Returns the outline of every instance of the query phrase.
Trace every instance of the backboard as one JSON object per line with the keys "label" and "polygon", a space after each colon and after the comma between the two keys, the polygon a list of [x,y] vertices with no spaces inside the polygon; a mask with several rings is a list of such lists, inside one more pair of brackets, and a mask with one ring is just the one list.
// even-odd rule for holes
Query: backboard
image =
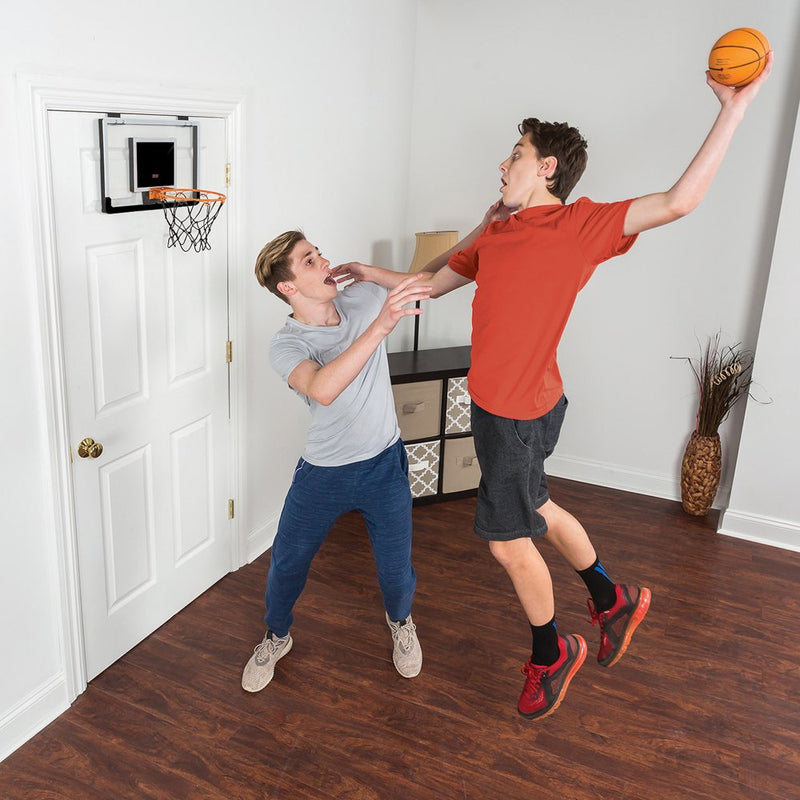
{"label": "backboard", "polygon": [[118,213],[160,209],[160,205],[149,198],[149,190],[156,186],[197,186],[200,147],[197,123],[186,118],[176,117],[151,117],[143,115],[125,116],[110,114],[99,119],[102,211],[106,213]]}

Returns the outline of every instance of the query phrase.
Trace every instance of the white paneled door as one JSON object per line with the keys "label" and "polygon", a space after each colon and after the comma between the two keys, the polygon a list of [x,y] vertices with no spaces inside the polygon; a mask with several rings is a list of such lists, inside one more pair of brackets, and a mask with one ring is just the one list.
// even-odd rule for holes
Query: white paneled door
{"label": "white paneled door", "polygon": [[[101,211],[99,114],[49,111],[48,119],[53,180],[63,356],[65,366],[82,614],[88,680],[94,677],[205,590],[231,569],[229,397],[226,346],[228,325],[226,216],[224,207],[210,234],[211,250],[201,253],[166,247],[167,227],[160,209],[107,215]],[[224,192],[226,152],[224,119],[206,119],[199,122],[199,186]],[[109,143],[109,193],[126,201],[127,138]],[[181,171],[192,157],[191,144],[176,136]],[[164,136],[168,130],[134,126],[128,136]]]}

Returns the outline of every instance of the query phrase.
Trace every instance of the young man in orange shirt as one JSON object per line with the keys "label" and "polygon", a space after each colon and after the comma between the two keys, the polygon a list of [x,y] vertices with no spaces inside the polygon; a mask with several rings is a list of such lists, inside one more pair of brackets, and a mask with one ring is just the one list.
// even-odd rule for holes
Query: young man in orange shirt
{"label": "young man in orange shirt", "polygon": [[[481,224],[454,248],[427,265],[434,298],[475,280],[471,366],[468,378],[476,450],[482,474],[476,507],[475,532],[489,542],[490,550],[509,575],[532,629],[532,655],[523,667],[525,681],[517,711],[529,719],[542,719],[559,707],[570,681],[585,659],[587,647],[582,636],[557,632],[551,576],[534,540],[546,537],[583,579],[589,591],[592,622],[600,625],[599,664],[613,666],[626,650],[633,633],[650,608],[650,592],[648,588],[614,583],[605,571],[584,528],[576,518],[549,499],[544,463],[555,447],[567,404],[556,359],[557,347],[577,295],[599,263],[628,251],[639,233],[671,222],[691,212],[705,195],[745,111],[771,71],[772,55],[761,77],[738,91],[706,78],[722,107],[702,147],[678,181],[668,191],[603,205],[583,197],[569,205],[565,201],[586,168],[586,143],[575,127],[526,118],[518,128],[521,136],[507,159],[500,164],[502,199],[488,210]],[[392,288],[402,280],[402,274],[354,263],[333,270],[340,279],[371,280]]]}

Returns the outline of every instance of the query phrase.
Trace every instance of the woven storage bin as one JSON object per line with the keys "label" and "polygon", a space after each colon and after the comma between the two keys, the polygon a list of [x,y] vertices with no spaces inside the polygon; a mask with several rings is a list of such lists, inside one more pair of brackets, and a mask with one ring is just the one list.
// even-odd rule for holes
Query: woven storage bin
{"label": "woven storage bin", "polygon": [[706,515],[711,507],[719,486],[721,471],[721,446],[719,434],[708,438],[693,431],[684,453],[681,472],[681,490],[682,506],[687,513],[698,516]]}

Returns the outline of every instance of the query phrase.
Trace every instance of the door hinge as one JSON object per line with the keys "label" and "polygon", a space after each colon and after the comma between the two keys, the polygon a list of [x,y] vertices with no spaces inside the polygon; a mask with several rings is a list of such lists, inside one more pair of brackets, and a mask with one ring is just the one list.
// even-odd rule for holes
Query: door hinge
{"label": "door hinge", "polygon": [[232,341],[228,340],[226,343],[226,363],[232,363],[233,358],[232,345]]}
{"label": "door hinge", "polygon": [[231,176],[231,164],[226,162],[225,169],[225,184],[226,188],[230,186]]}
{"label": "door hinge", "polygon": [[228,499],[228,519],[234,519],[235,517],[234,499]]}

